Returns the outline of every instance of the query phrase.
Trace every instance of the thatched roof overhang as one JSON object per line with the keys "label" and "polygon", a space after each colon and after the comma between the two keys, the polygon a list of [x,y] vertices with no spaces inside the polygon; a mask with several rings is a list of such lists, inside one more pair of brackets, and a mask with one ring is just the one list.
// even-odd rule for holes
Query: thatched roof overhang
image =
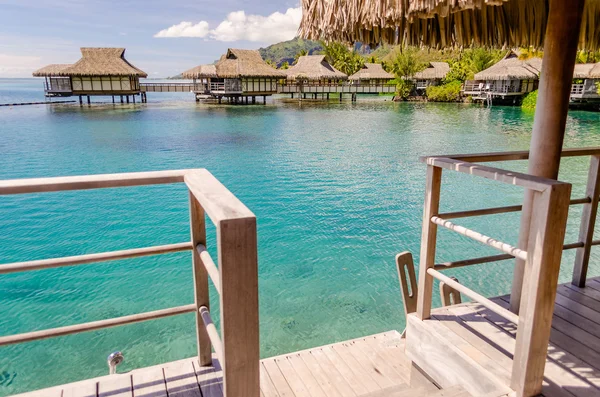
{"label": "thatched roof overhang", "polygon": [[371,63],[365,63],[362,69],[347,78],[350,80],[356,81],[365,80],[378,79],[383,80],[388,79],[390,80],[394,78],[392,74],[385,71],[381,64]]}
{"label": "thatched roof overhang", "polygon": [[221,58],[216,64],[216,73],[219,78],[233,78],[252,77],[275,78],[285,78],[287,75],[282,71],[276,69],[268,65],[262,58],[260,54],[257,50],[230,49]]}
{"label": "thatched roof overhang", "polygon": [[[539,48],[543,46],[549,8],[549,0],[408,0],[386,1],[362,0],[302,0],[303,15],[299,32],[301,37],[314,40],[322,39],[327,41],[360,42],[367,44],[392,43],[433,47],[468,46],[472,45],[494,47],[527,47],[532,46]],[[586,0],[585,8],[579,43],[581,49],[594,50],[599,48],[600,36],[597,32],[597,20],[600,16],[600,0]]]}
{"label": "thatched roof overhang", "polygon": [[38,76],[45,71],[51,71],[53,76],[114,76],[119,76],[123,77],[128,76],[143,77],[147,77],[147,74],[131,64],[124,58],[125,48],[81,48],[82,58],[72,65],[64,65],[64,68],[59,65],[50,65],[35,72],[33,76]]}
{"label": "thatched roof overhang", "polygon": [[185,71],[182,73],[182,77],[187,79],[206,78],[217,78],[216,67],[214,64],[206,64],[204,65],[200,65],[193,68]]}
{"label": "thatched roof overhang", "polygon": [[308,55],[299,57],[297,63],[295,65],[284,71],[286,73],[288,80],[295,80],[300,78],[303,79],[315,81],[320,80],[344,80],[348,78],[348,76],[335,68],[326,61],[324,55]]}
{"label": "thatched roof overhang", "polygon": [[423,71],[417,72],[414,76],[415,79],[424,80],[432,80],[441,79],[445,78],[449,71],[450,71],[450,67],[448,63],[444,62],[430,62],[428,66]]}
{"label": "thatched roof overhang", "polygon": [[31,74],[35,77],[53,77],[60,76],[60,72],[73,65],[69,64],[50,64],[35,71]]}
{"label": "thatched roof overhang", "polygon": [[540,75],[542,66],[542,58],[533,58],[525,60],[518,59],[518,54],[511,50],[503,59],[490,67],[474,75],[475,80],[519,80],[538,79]]}

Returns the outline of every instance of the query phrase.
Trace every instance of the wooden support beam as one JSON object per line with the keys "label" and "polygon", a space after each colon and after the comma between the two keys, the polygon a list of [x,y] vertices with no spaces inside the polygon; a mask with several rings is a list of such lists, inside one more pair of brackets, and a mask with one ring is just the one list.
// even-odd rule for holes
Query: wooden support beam
{"label": "wooden support beam", "polygon": [[[542,68],[528,163],[528,174],[546,178],[557,179],[565,130],[576,55],[585,0],[573,0],[566,2],[562,0],[550,0],[547,26],[546,30]],[[530,240],[529,236],[532,220],[532,214],[535,210],[532,205],[534,193],[526,190],[521,219],[518,247],[525,249]],[[510,304],[512,312],[519,312],[526,262],[519,259],[515,264]]]}
{"label": "wooden support beam", "polygon": [[222,334],[223,348],[224,395],[240,397],[259,397],[260,392],[259,381],[259,361],[260,357],[259,334],[258,278],[256,218],[252,216],[243,217],[223,220],[217,223],[218,243],[218,255],[221,286],[220,305],[221,321],[220,325]]}
{"label": "wooden support beam", "polygon": [[417,315],[419,319],[424,320],[430,318],[432,300],[433,284],[433,277],[427,273],[427,270],[434,267],[436,247],[437,225],[431,222],[431,218],[439,213],[440,192],[441,188],[442,169],[428,164],[427,171],[426,193],[425,199],[422,229],[418,288],[419,292],[417,300]]}
{"label": "wooden support beam", "polygon": [[577,249],[576,254],[572,280],[572,284],[581,288],[585,287],[592,243],[600,193],[600,156],[592,156],[591,158],[586,189],[586,195],[591,199],[590,203],[584,205],[582,213],[579,237],[579,241],[584,243],[583,247]]}
{"label": "wooden support beam", "polygon": [[528,251],[523,281],[523,287],[511,380],[511,388],[515,390],[518,397],[529,397],[541,394],[547,352],[550,334],[564,238],[568,214],[571,185],[564,183],[550,186],[545,192],[534,192],[532,206],[531,225],[527,247]]}
{"label": "wooden support beam", "polygon": [[194,288],[194,299],[196,307],[197,350],[198,354],[199,362],[201,366],[208,366],[212,364],[211,345],[210,339],[199,311],[201,307],[206,307],[208,311],[210,305],[208,283],[208,275],[207,270],[204,266],[198,248],[204,248],[206,244],[205,215],[204,210],[194,195],[190,191],[189,195],[190,217],[190,226],[191,240],[193,247],[192,253]]}

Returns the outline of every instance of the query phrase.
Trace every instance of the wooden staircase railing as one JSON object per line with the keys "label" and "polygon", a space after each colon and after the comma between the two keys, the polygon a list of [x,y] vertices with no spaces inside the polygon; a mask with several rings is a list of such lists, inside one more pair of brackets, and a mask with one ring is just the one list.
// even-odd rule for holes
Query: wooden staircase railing
{"label": "wooden staircase railing", "polygon": [[[196,316],[198,354],[200,366],[212,365],[211,345],[223,370],[223,387],[224,397],[258,397],[260,393],[259,384],[259,339],[257,246],[256,219],[253,213],[205,169],[182,170],[35,179],[0,180],[0,195],[34,193],[178,183],[185,183],[189,191],[191,241],[182,243],[60,258],[46,259],[0,265],[0,274],[38,270],[64,266],[74,266],[97,262],[191,250],[192,254],[195,300],[193,304],[80,324],[0,337],[0,346],[72,334],[193,312]],[[206,214],[215,225],[217,234],[218,268],[206,250],[206,235],[205,222]],[[209,276],[220,296],[220,335],[210,316],[208,280]]]}

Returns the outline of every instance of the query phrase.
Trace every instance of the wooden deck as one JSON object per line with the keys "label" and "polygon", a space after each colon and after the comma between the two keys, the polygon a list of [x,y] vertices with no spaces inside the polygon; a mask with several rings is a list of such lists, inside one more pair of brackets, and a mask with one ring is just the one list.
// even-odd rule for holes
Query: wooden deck
{"label": "wooden deck", "polygon": [[[516,325],[508,321],[477,303],[466,303],[432,310],[432,319],[415,324],[418,320],[412,316],[407,334],[407,344],[421,344],[422,335],[413,338],[411,331],[412,326],[421,327],[421,335],[426,333],[443,341],[438,348],[448,352],[465,364],[459,369],[455,366],[451,369],[438,367],[431,358],[420,365],[430,375],[442,371],[453,372],[451,377],[465,377],[467,371],[478,388],[487,382],[489,395],[499,395],[504,394],[509,386],[515,347]],[[600,396],[600,278],[588,280],[586,288],[578,288],[569,283],[559,285],[555,305],[550,342],[545,370],[543,395],[547,397]],[[491,300],[508,309],[508,295]],[[470,385],[462,385],[476,395]],[[482,381],[483,376],[487,377],[487,381]],[[448,360],[443,365],[448,366]],[[444,353],[439,357],[448,355]]]}
{"label": "wooden deck", "polygon": [[[410,363],[404,353],[404,341],[398,332],[393,331],[261,360],[261,397],[298,397],[303,396],[340,397],[353,396],[376,397],[416,397],[423,396],[466,397],[471,396],[458,386],[441,390],[419,373],[410,370]],[[214,367],[199,367],[196,358],[191,358],[156,366],[134,370],[128,373],[106,376],[19,395],[21,397],[151,397],[222,397],[222,372],[217,360],[214,356]]]}

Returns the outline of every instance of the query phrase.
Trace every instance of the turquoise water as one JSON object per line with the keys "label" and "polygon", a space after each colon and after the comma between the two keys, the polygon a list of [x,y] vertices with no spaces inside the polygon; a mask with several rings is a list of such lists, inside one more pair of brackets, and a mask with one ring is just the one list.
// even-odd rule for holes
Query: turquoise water
{"label": "turquoise water", "polygon": [[[533,117],[517,108],[483,108],[469,105],[392,103],[381,97],[359,97],[358,102],[306,104],[277,100],[265,106],[223,106],[196,104],[189,94],[149,95],[148,105],[83,107],[67,105],[0,108],[0,179],[206,167],[257,215],[259,244],[261,353],[264,357],[392,329],[404,329],[404,319],[394,261],[396,253],[409,249],[418,260],[425,168],[417,159],[425,154],[518,150],[528,147]],[[187,194],[183,185],[160,186],[0,197],[0,263],[64,256],[187,241],[189,237]],[[167,255],[0,276],[0,335],[50,328],[192,303],[190,253]],[[106,355],[115,350],[123,351],[127,360],[119,367],[123,370],[193,356],[196,349],[192,314],[139,324],[0,348],[0,396],[106,374]],[[445,172],[441,208],[453,210],[519,203],[522,190]],[[462,283],[488,296],[509,292],[513,264],[508,261],[448,271]],[[599,114],[574,111],[568,119],[567,147],[600,145]],[[463,224],[513,244],[517,239],[518,213],[462,220]],[[465,238],[441,230],[437,260],[450,260],[495,253]],[[43,99],[39,80],[0,80],[0,103]],[[575,182],[574,197],[582,196],[588,161],[568,158],[562,165],[561,178]],[[567,241],[575,241],[578,227],[578,210],[572,210]],[[565,253],[561,281],[570,279],[573,252]],[[599,255],[593,252],[591,275],[600,275]],[[217,295],[213,289],[213,318],[218,318]],[[523,171],[524,162],[501,165]],[[214,229],[209,229],[209,244],[214,249]]]}

